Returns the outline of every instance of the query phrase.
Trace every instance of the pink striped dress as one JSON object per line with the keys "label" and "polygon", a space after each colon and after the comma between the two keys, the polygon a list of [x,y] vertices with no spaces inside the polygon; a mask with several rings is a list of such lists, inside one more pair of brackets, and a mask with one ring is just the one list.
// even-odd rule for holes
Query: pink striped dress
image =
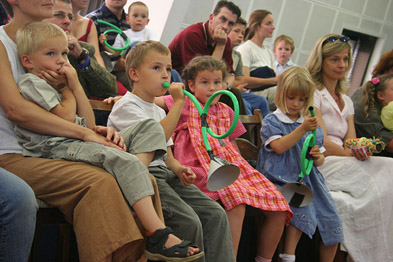
{"label": "pink striped dress", "polygon": [[[288,204],[283,196],[271,182],[255,169],[242,157],[235,147],[230,141],[243,134],[246,130],[240,121],[233,133],[228,137],[221,140],[225,143],[225,147],[221,145],[218,140],[208,135],[209,142],[214,154],[238,166],[241,170],[239,178],[231,185],[223,189],[214,192],[210,191],[206,188],[207,175],[209,170],[210,158],[204,144],[201,132],[201,122],[199,114],[195,106],[188,97],[187,99],[177,126],[173,136],[174,146],[173,150],[174,156],[182,165],[191,167],[197,177],[194,184],[214,200],[221,200],[226,210],[230,210],[234,207],[240,204],[246,204],[263,210],[272,211],[288,211],[287,223],[289,223],[293,215]],[[219,134],[224,134],[230,127],[234,114],[233,109],[222,103],[217,103],[210,106],[207,118],[209,126],[214,133]],[[173,100],[171,96],[165,96],[164,100],[169,110],[173,104]]]}

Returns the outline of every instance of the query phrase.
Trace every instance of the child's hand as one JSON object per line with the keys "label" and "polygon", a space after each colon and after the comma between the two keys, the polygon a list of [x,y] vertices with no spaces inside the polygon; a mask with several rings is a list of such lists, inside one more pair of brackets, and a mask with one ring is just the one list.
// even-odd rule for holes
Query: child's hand
{"label": "child's hand", "polygon": [[318,126],[318,122],[316,117],[314,117],[308,116],[300,126],[303,128],[305,132],[311,131],[316,129]]}
{"label": "child's hand", "polygon": [[226,45],[227,39],[228,36],[226,32],[220,28],[216,27],[213,32],[213,36],[212,37],[214,41],[217,45]]}
{"label": "child's hand", "polygon": [[314,162],[317,166],[322,164],[324,162],[320,163],[318,162],[323,161],[324,157],[324,156],[320,151],[320,149],[318,145],[315,145],[315,146],[311,148],[310,153],[310,155],[314,158]]}
{"label": "child's hand", "polygon": [[95,132],[100,135],[104,137],[107,142],[111,143],[113,147],[117,148],[123,151],[126,151],[127,149],[126,145],[125,145],[123,137],[120,136],[118,132],[115,131],[113,127],[96,126],[94,129]]}
{"label": "child's hand", "polygon": [[80,85],[76,70],[74,68],[71,64],[67,63],[65,63],[62,67],[59,72],[65,77],[69,88],[72,90],[80,86]]}
{"label": "child's hand", "polygon": [[193,172],[191,168],[182,166],[179,172],[178,176],[181,182],[184,187],[191,185],[195,181],[196,177],[195,173]]}
{"label": "child's hand", "polygon": [[47,82],[47,83],[60,92],[62,92],[67,86],[67,80],[65,76],[59,72],[49,70],[47,71],[41,71],[41,74],[40,72],[39,77]]}
{"label": "child's hand", "polygon": [[114,97],[109,97],[103,100],[103,102],[107,103],[108,104],[114,104],[122,98],[122,96],[116,96]]}
{"label": "child's hand", "polygon": [[173,97],[174,101],[183,101],[185,100],[185,96],[183,92],[184,86],[184,84],[182,83],[178,83],[172,82],[168,90],[171,96]]}
{"label": "child's hand", "polygon": [[107,40],[107,35],[103,34],[100,34],[99,39],[100,44],[105,45],[104,41]]}

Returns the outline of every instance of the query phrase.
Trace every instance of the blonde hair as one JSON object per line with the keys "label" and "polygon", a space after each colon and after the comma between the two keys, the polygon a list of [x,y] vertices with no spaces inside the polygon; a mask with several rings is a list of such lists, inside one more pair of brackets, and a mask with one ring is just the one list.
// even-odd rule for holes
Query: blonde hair
{"label": "blonde hair", "polygon": [[393,74],[386,74],[376,77],[379,81],[379,83],[375,84],[372,83],[371,80],[366,83],[362,90],[363,94],[364,112],[367,119],[369,116],[369,112],[372,111],[377,111],[382,109],[382,105],[381,105],[377,96],[378,92],[384,92],[386,89],[389,81],[393,78]]}
{"label": "blonde hair", "polygon": [[131,12],[131,8],[134,6],[142,6],[146,7],[147,11],[147,15],[149,16],[149,11],[148,6],[144,3],[140,1],[135,1],[137,2],[134,2],[129,6],[128,11],[128,16]]}
{"label": "blonde hair", "polygon": [[[348,55],[349,59],[348,66],[346,73],[349,71],[352,65],[352,54],[351,47],[349,41],[343,42],[339,39],[333,42],[328,40],[329,38],[334,37],[340,38],[345,36],[334,34],[328,34],[318,39],[313,48],[310,54],[306,63],[306,67],[309,71],[315,84],[317,89],[321,90],[324,89],[324,84],[322,78],[322,64],[324,59],[328,57],[332,56],[340,52],[345,49],[348,49]],[[336,89],[339,93],[346,93],[346,89],[347,89],[345,85],[346,77],[339,80],[337,84]]]}
{"label": "blonde hair", "polygon": [[284,41],[287,44],[289,44],[291,48],[291,52],[293,53],[295,49],[294,41],[290,36],[286,35],[281,35],[277,37],[274,42],[274,49],[275,51],[276,47],[280,41]]}
{"label": "blonde hair", "polygon": [[58,26],[54,24],[47,22],[33,22],[26,25],[22,28],[17,31],[16,37],[17,51],[19,60],[24,53],[30,56],[34,54],[37,50],[42,42],[48,39],[60,36],[62,36],[67,39],[65,32]]}
{"label": "blonde hair", "polygon": [[226,70],[226,66],[224,62],[215,58],[211,56],[197,56],[190,61],[184,69],[182,75],[183,81],[185,85],[187,90],[190,91],[190,89],[188,83],[190,81],[194,82],[196,77],[197,76],[199,72],[205,71],[207,70],[212,72],[217,70],[222,72],[222,77],[223,81],[225,79],[227,74]]}
{"label": "blonde hair", "polygon": [[254,35],[257,29],[261,24],[264,19],[267,15],[272,14],[270,11],[266,10],[259,9],[252,12],[249,18],[248,24],[249,26],[246,31],[245,40],[246,41],[252,38]]}
{"label": "blonde hair", "polygon": [[294,66],[285,70],[280,76],[279,80],[277,84],[277,88],[275,96],[275,102],[276,106],[282,110],[286,114],[289,112],[286,105],[286,99],[288,95],[297,95],[306,97],[306,101],[304,106],[301,111],[301,115],[307,115],[309,106],[313,106],[313,98],[315,89],[315,85],[308,70],[304,67],[298,66]]}
{"label": "blonde hair", "polygon": [[154,51],[160,54],[170,56],[171,54],[170,50],[164,45],[158,41],[148,40],[149,41],[144,41],[137,44],[133,47],[131,49],[128,54],[126,58],[126,71],[129,83],[132,88],[133,86],[134,81],[130,78],[129,73],[130,68],[136,69],[140,67],[144,61],[144,60],[146,56],[150,51]]}

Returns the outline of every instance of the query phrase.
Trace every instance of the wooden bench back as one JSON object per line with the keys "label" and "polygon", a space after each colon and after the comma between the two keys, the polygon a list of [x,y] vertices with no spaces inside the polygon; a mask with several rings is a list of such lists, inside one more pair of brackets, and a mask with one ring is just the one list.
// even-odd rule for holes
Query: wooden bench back
{"label": "wooden bench back", "polygon": [[261,144],[260,131],[262,124],[263,117],[259,109],[255,109],[253,115],[240,115],[239,118],[250,134],[252,141],[248,141],[247,139],[241,138],[237,138],[236,141],[241,154],[246,160],[251,160],[255,161],[258,159],[258,155]]}

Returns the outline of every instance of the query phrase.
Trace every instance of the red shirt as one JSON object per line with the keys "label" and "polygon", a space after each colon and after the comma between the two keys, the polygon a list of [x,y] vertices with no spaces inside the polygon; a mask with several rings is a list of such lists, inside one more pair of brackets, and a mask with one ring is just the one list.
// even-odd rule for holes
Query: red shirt
{"label": "red shirt", "polygon": [[[182,31],[176,35],[169,45],[172,57],[172,67],[181,73],[187,63],[193,58],[197,56],[212,55],[213,51],[214,51],[215,43],[208,33],[208,21],[203,24],[202,22],[192,25],[186,28]],[[227,72],[234,73],[233,67],[232,52],[232,48],[231,43],[229,37],[227,40],[222,59],[227,64]]]}

